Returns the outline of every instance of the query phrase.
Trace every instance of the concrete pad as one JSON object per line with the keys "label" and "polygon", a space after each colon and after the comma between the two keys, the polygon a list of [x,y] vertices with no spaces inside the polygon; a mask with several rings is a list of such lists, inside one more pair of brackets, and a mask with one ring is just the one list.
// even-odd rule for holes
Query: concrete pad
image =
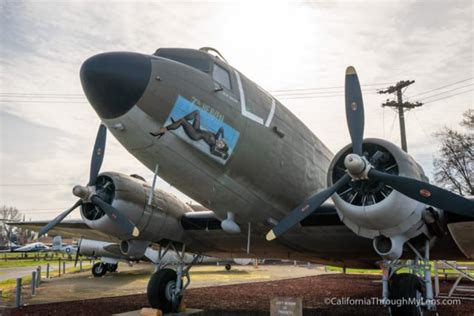
{"label": "concrete pad", "polygon": [[[164,314],[164,316],[182,316],[193,315],[198,316],[198,315],[203,313],[205,311],[201,309],[194,309],[190,308],[185,311],[186,312],[174,313]],[[113,316],[142,316],[141,311],[142,310],[134,310],[136,311],[131,311],[129,312],[117,314],[113,314]]]}

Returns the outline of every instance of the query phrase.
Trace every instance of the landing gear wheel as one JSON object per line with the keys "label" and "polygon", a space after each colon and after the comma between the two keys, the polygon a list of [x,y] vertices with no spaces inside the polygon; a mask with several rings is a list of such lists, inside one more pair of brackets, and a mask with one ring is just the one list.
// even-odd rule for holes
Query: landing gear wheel
{"label": "landing gear wheel", "polygon": [[[403,303],[399,306],[395,305],[390,305],[390,311],[392,316],[406,315],[409,316],[417,316],[422,315],[422,308],[417,304],[416,300],[421,300],[425,291],[423,281],[415,275],[408,273],[394,274],[390,280],[390,300]],[[411,303],[410,300],[414,300]]]}
{"label": "landing gear wheel", "polygon": [[152,275],[149,281],[147,289],[147,295],[150,305],[154,308],[160,309],[164,314],[175,312],[177,312],[179,306],[181,302],[182,296],[177,297],[174,305],[173,302],[173,293],[176,287],[177,276],[176,271],[166,268],[158,271]]}
{"label": "landing gear wheel", "polygon": [[232,264],[226,264],[225,266],[225,270],[228,271],[230,271],[232,266],[230,265]]}
{"label": "landing gear wheel", "polygon": [[106,274],[107,270],[107,268],[105,264],[101,262],[97,262],[99,263],[95,263],[92,268],[92,273],[94,277],[101,277]]}
{"label": "landing gear wheel", "polygon": [[107,271],[112,273],[117,271],[118,265],[119,264],[107,264]]}

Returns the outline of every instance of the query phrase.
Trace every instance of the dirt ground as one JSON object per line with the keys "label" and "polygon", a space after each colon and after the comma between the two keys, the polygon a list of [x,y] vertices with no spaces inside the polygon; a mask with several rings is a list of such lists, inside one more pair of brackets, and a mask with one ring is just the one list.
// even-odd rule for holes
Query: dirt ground
{"label": "dirt ground", "polygon": [[[326,303],[327,298],[364,298],[379,297],[381,292],[380,276],[360,275],[325,274],[323,269],[308,269],[303,267],[283,266],[261,266],[258,270],[250,266],[236,269],[230,272],[214,267],[197,267],[203,269],[194,274],[195,287],[188,290],[185,299],[186,307],[204,309],[204,316],[227,315],[269,315],[270,299],[277,296],[303,297],[304,315],[389,315],[382,305],[372,305],[350,306],[346,304],[334,305]],[[34,304],[25,306],[20,309],[10,309],[3,311],[2,315],[107,315],[140,309],[148,306],[146,294],[123,295],[123,288],[115,290],[97,287],[99,283],[106,284],[121,284],[126,288],[135,282],[140,285],[141,277],[132,278],[129,273],[121,273],[130,280],[126,285],[118,275],[94,280],[76,276],[49,283],[43,287],[37,297],[29,302]],[[66,288],[59,283],[76,283],[80,280],[85,280],[83,284],[89,284],[89,289],[82,288],[81,291],[74,291],[67,293],[71,299],[75,294],[76,299],[72,301],[49,303],[34,301],[42,297],[49,297],[65,291]],[[474,315],[474,301],[463,301],[460,306],[439,306],[439,315]],[[447,291],[451,283],[441,283],[442,291]],[[224,280],[225,285],[215,286],[223,283],[215,280]],[[202,283],[199,287],[200,277]],[[97,284],[91,285],[96,280]],[[233,284],[235,282],[247,282]],[[94,299],[84,299],[94,297]]]}

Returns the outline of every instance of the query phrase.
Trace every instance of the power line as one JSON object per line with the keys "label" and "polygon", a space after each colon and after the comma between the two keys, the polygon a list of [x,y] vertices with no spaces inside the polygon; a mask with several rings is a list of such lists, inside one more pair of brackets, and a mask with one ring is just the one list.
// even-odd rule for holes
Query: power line
{"label": "power line", "polygon": [[0,184],[0,187],[22,187],[39,186],[74,186],[74,184],[64,183],[24,183],[20,184]]}
{"label": "power line", "polygon": [[[332,86],[328,87],[323,87],[307,88],[303,88],[283,89],[279,89],[268,91],[273,93],[284,92],[300,91],[315,90],[321,90],[338,89],[342,89],[345,87],[343,86]],[[392,84],[390,83],[375,83],[371,84],[364,84],[360,86],[383,86],[387,84]]]}
{"label": "power line", "polygon": [[427,101],[426,103],[425,101],[425,104],[432,103],[437,101],[442,100],[456,96],[471,92],[474,92],[474,90],[468,90],[461,92],[447,96],[442,97],[437,99]]}
{"label": "power line", "polygon": [[428,99],[433,97],[437,96],[450,92],[458,90],[464,88],[469,87],[474,85],[474,83],[471,84],[455,88],[442,92],[432,95],[420,98],[420,100]]}
{"label": "power line", "polygon": [[[88,101],[78,101],[83,98],[84,100],[85,96],[81,94],[61,93],[35,93],[13,92],[7,93],[3,91],[0,95],[0,103],[32,103],[63,104],[67,103],[76,104],[88,104]],[[274,94],[275,97],[283,100],[304,99],[332,98],[342,96],[344,96],[343,86],[331,86],[329,87],[319,87],[295,89],[282,89],[270,91]],[[461,80],[439,87],[431,89],[408,97],[411,97],[422,95],[474,79],[474,77]],[[474,85],[474,83],[471,84],[441,92],[434,95],[424,97],[421,99],[427,99]],[[367,87],[374,86],[380,86],[387,83],[374,83],[362,85]],[[371,89],[362,89],[368,94],[375,94],[376,92]],[[458,95],[457,93],[446,97],[447,98]],[[15,98],[21,98],[19,100]]]}
{"label": "power line", "polygon": [[39,100],[6,100],[0,99],[0,102],[5,103],[57,103],[62,104],[66,103],[81,104],[86,104],[89,102],[83,101],[70,101],[66,100],[62,101],[57,101]]}
{"label": "power line", "polygon": [[56,96],[36,95],[16,95],[12,94],[4,95],[0,94],[0,98],[36,98],[43,99],[41,98],[52,99],[85,99],[85,97],[83,96]]}
{"label": "power line", "polygon": [[462,80],[449,84],[432,89],[416,94],[410,96],[406,96],[409,98],[426,94],[430,92],[435,91],[451,86],[474,79],[474,77],[472,77]]}
{"label": "power line", "polygon": [[32,211],[49,211],[53,212],[59,210],[63,210],[68,208],[70,207],[60,207],[56,208],[36,208],[38,209],[32,208],[19,209],[17,210],[21,212]]}
{"label": "power line", "polygon": [[80,97],[84,97],[84,95],[82,94],[62,93],[32,93],[14,92],[10,92],[8,93],[4,92],[0,92],[0,95],[14,95],[33,96],[50,96],[54,97],[69,96]]}
{"label": "power line", "polygon": [[[344,91],[342,90],[340,91],[334,91],[308,92],[305,91],[301,92],[294,92],[278,94],[274,94],[274,96],[278,97],[281,96],[300,95],[317,95],[336,94],[344,94]],[[362,91],[370,93],[372,92],[376,93],[376,89],[362,89]]]}

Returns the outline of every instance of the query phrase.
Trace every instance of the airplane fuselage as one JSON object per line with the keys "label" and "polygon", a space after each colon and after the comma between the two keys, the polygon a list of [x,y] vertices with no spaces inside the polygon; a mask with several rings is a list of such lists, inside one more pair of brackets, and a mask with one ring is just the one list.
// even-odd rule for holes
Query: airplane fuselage
{"label": "airplane fuselage", "polygon": [[[220,62],[221,67],[227,67],[233,88],[215,92],[215,82],[210,75],[194,68],[168,59],[153,56],[151,60],[152,68],[149,83],[143,96],[129,112],[118,118],[104,120],[115,137],[136,157],[152,171],[159,165],[159,176],[224,219],[227,212],[235,212],[237,222],[251,218],[253,222],[262,222],[274,216],[282,216],[311,193],[325,187],[327,169],[333,155],[312,132],[297,118],[277,101],[262,90],[244,90],[242,82],[248,82],[247,86],[255,85],[227,64]],[[239,135],[232,152],[227,160],[215,157],[192,146],[178,136],[179,130],[169,132],[158,139],[148,134],[164,125],[179,100],[192,109],[199,109],[234,129]],[[245,97],[247,108],[251,102],[256,114],[245,116],[242,101]],[[269,103],[262,105],[253,100],[263,100]]]}

